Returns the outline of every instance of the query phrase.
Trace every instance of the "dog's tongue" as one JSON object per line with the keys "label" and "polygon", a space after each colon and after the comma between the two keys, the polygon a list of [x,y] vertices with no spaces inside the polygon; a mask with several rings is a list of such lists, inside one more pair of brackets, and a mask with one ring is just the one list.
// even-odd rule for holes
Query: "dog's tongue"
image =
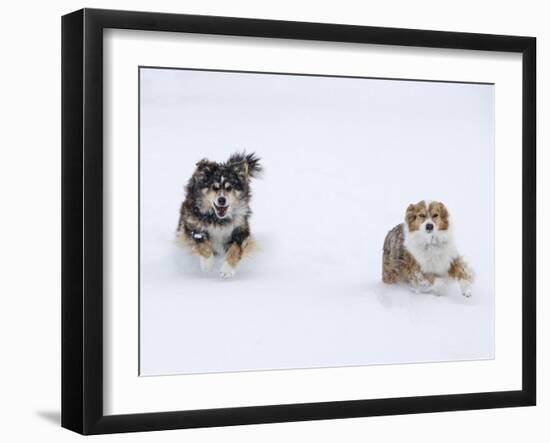
{"label": "dog's tongue", "polygon": [[217,207],[218,214],[221,216],[224,216],[226,212],[227,208],[228,207]]}

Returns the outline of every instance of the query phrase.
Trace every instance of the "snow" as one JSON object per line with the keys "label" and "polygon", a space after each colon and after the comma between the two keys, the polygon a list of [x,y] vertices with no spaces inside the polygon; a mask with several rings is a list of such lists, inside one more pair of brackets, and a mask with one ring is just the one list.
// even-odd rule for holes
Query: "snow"
{"label": "snow", "polygon": [[[313,77],[151,69],[141,69],[140,306],[140,375],[149,375],[488,359],[494,358],[494,323],[493,86],[489,85]],[[224,162],[232,152],[244,149],[257,152],[265,168],[264,178],[254,181],[251,226],[261,250],[242,262],[233,279],[221,279],[219,260],[210,274],[201,271],[198,258],[189,256],[173,241],[185,184],[201,157]],[[381,249],[387,231],[402,221],[407,204],[424,199],[441,200],[450,208],[457,247],[477,274],[470,299],[462,296],[456,283],[447,287],[444,295],[417,294],[404,287],[384,285],[381,281]]]}

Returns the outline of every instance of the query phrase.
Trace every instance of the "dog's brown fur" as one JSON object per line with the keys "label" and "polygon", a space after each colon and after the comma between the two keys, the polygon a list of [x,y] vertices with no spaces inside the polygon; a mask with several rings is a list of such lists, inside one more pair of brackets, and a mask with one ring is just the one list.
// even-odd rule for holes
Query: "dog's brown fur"
{"label": "dog's brown fur", "polygon": [[409,253],[404,246],[404,234],[403,225],[401,224],[393,228],[386,237],[383,249],[383,266],[382,279],[384,283],[393,284],[400,282],[405,282],[412,283],[416,285],[425,282],[433,284],[435,278],[433,274],[429,274],[423,273],[419,265],[411,253]]}
{"label": "dog's brown fur", "polygon": [[473,276],[471,272],[466,264],[461,257],[457,257],[452,262],[448,272],[449,276],[457,280],[464,280],[472,282],[473,280]]}

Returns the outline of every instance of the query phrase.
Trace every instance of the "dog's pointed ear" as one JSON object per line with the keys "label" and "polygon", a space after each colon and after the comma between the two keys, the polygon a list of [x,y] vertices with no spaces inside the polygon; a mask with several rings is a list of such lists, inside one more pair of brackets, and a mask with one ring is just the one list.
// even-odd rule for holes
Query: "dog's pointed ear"
{"label": "dog's pointed ear", "polygon": [[196,163],[196,170],[193,176],[194,181],[198,183],[205,181],[214,169],[215,164],[204,157],[203,159]]}
{"label": "dog's pointed ear", "polygon": [[212,167],[212,162],[210,162],[207,158],[203,158],[198,162],[196,164],[197,169],[200,170],[210,170]]}
{"label": "dog's pointed ear", "polygon": [[231,168],[240,178],[245,179],[248,177],[248,163],[245,159],[241,161],[235,162],[231,164]]}
{"label": "dog's pointed ear", "polygon": [[260,160],[255,153],[251,153],[247,154],[244,152],[236,152],[230,156],[226,164],[242,179],[259,178],[263,170],[262,166],[260,164]]}

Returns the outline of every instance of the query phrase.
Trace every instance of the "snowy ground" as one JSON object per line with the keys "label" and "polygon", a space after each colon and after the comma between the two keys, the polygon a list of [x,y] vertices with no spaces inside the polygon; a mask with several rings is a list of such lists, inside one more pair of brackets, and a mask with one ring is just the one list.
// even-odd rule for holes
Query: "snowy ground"
{"label": "snowy ground", "polygon": [[[141,69],[141,234],[140,367],[143,375],[481,359],[494,358],[493,229],[493,86],[481,85],[305,77]],[[216,274],[201,274],[197,259],[186,256],[173,242],[184,185],[201,157],[224,161],[232,151],[246,149],[260,154],[266,171],[264,180],[254,182],[252,229],[263,250],[243,263],[233,281],[221,281]],[[471,299],[462,298],[456,286],[450,286],[446,295],[415,294],[402,287],[381,284],[381,246],[388,230],[402,220],[407,204],[426,198],[444,201],[452,213],[457,246],[478,274]]]}

